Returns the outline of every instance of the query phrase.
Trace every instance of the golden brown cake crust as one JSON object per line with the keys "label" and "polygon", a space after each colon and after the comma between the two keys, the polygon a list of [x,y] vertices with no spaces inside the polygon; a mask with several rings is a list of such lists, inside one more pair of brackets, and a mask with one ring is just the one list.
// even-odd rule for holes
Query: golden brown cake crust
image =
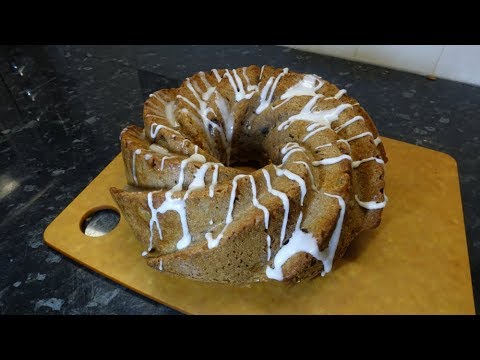
{"label": "golden brown cake crust", "polygon": [[[151,267],[177,275],[204,281],[243,283],[273,279],[294,282],[329,272],[333,261],[343,255],[351,241],[361,232],[379,225],[382,211],[387,199],[384,193],[384,163],[388,160],[374,123],[366,111],[344,91],[313,74],[303,74],[267,66],[253,66],[231,70],[215,70],[197,73],[186,79],[178,89],[164,89],[151,94],[144,107],[144,129],[129,125],[120,136],[128,189],[111,188],[111,193],[136,236],[145,246],[144,256]],[[259,165],[250,173],[234,166],[254,161]]]}

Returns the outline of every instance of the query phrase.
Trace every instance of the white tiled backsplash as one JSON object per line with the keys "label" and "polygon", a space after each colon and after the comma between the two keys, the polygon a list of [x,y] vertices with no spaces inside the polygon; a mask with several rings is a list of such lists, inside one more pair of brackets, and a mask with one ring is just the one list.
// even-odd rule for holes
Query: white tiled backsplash
{"label": "white tiled backsplash", "polygon": [[480,85],[480,45],[283,45],[301,50],[333,56],[361,62],[369,63],[400,70],[402,70],[423,75],[433,75],[438,77],[476,85]]}

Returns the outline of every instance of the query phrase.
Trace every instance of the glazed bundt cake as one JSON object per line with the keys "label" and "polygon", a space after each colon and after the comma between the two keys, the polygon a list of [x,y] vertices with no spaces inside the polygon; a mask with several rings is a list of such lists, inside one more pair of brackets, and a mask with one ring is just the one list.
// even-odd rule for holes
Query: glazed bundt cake
{"label": "glazed bundt cake", "polygon": [[130,125],[122,131],[120,138],[128,185],[125,189],[112,188],[111,193],[136,236],[145,246],[144,256],[149,265],[161,271],[203,281],[242,283],[273,280],[296,281],[328,273],[335,259],[342,256],[350,243],[360,232],[378,226],[387,198],[384,192],[384,164],[387,160],[384,148],[374,123],[358,102],[333,85],[314,74],[303,74],[267,66],[251,66],[230,70],[215,70],[197,73],[185,80],[179,88],[159,90],[151,94],[144,107],[144,129]]}

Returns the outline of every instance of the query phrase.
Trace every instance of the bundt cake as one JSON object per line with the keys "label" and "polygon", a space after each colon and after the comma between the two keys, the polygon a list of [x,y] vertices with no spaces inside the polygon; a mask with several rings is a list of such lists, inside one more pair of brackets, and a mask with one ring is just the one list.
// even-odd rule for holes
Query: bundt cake
{"label": "bundt cake", "polygon": [[128,186],[124,189],[112,188],[111,193],[136,236],[146,249],[142,254],[149,265],[161,271],[203,281],[243,283],[273,279],[293,282],[331,272],[333,261],[342,256],[350,243],[360,232],[378,226],[387,198],[384,192],[384,164],[387,160],[385,150],[373,121],[358,102],[333,85],[314,74],[303,74],[267,66],[250,66],[236,69],[199,72],[186,79],[179,88],[159,90],[150,95],[144,106],[144,129],[130,125],[121,132],[120,139]]}

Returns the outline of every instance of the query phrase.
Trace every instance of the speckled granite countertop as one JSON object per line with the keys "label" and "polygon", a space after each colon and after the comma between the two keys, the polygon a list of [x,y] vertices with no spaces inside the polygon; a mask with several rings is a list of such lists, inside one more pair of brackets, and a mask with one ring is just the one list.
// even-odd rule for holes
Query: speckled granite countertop
{"label": "speckled granite countertop", "polygon": [[47,247],[43,242],[43,230],[119,152],[119,132],[129,123],[140,125],[143,102],[151,92],[160,88],[177,86],[182,79],[199,70],[269,63],[301,72],[316,73],[347,90],[369,111],[382,135],[445,152],[453,156],[458,162],[474,290],[476,294],[476,308],[480,310],[480,214],[477,207],[480,202],[480,88],[444,80],[431,81],[421,76],[273,46],[65,46],[0,47],[0,206],[3,212],[0,222],[0,314],[48,313],[53,314],[173,314],[177,312],[147,299],[73,262]]}

